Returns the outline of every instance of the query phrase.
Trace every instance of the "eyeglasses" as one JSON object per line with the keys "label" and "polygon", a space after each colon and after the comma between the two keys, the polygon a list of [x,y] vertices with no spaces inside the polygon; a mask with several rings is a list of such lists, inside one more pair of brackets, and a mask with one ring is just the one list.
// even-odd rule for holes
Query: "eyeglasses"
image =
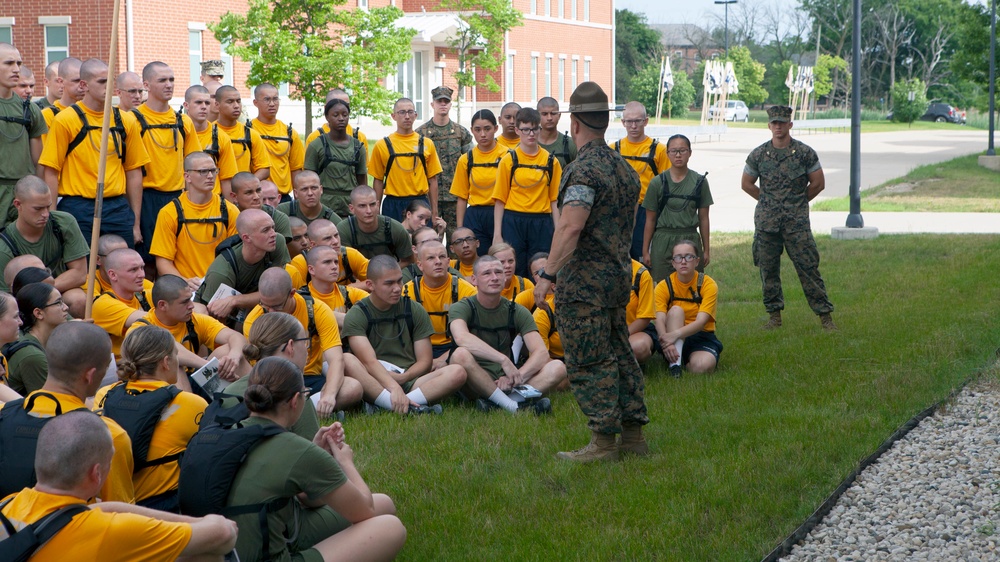
{"label": "eyeglasses", "polygon": [[690,254],[683,255],[676,255],[671,258],[674,263],[678,263],[691,262],[697,260],[698,256]]}
{"label": "eyeglasses", "polygon": [[186,172],[195,173],[199,174],[204,177],[217,175],[219,172],[219,168],[205,168],[207,169],[186,170]]}
{"label": "eyeglasses", "polygon": [[273,305],[267,304],[262,301],[259,302],[259,304],[265,311],[269,312],[278,311],[282,311],[284,308],[290,295],[287,295],[280,305]]}
{"label": "eyeglasses", "polygon": [[413,110],[400,110],[395,112],[396,114],[397,115],[402,117],[409,116],[415,116],[417,111]]}
{"label": "eyeglasses", "polygon": [[304,397],[308,397],[311,393],[311,389],[309,388],[304,388],[298,393],[300,394]]}
{"label": "eyeglasses", "polygon": [[40,308],[46,308],[54,306],[62,306],[64,301],[60,298],[53,302],[45,305]]}
{"label": "eyeglasses", "polygon": [[668,154],[675,156],[679,156],[684,154],[690,151],[690,149],[685,148],[683,149],[674,149],[668,150]]}
{"label": "eyeglasses", "polygon": [[453,246],[458,246],[466,244],[472,244],[478,239],[474,237],[467,237],[465,238],[455,239],[451,242]]}
{"label": "eyeglasses", "polygon": [[140,95],[146,92],[147,90],[141,88],[135,89],[137,88],[132,88],[134,89],[120,90],[118,91],[121,92],[125,93],[129,95]]}
{"label": "eyeglasses", "polygon": [[533,135],[537,134],[540,130],[540,127],[534,127],[532,128],[521,128],[517,129],[523,134],[528,135]]}
{"label": "eyeglasses", "polygon": [[311,344],[312,338],[308,336],[307,337],[301,338],[293,338],[292,342],[305,342],[306,346],[307,349],[311,349]]}
{"label": "eyeglasses", "polygon": [[273,104],[277,104],[281,101],[279,97],[265,97],[261,99],[262,103],[266,104],[267,105]]}
{"label": "eyeglasses", "polygon": [[636,126],[641,124],[646,120],[644,119],[624,119],[620,122],[627,127],[630,126]]}

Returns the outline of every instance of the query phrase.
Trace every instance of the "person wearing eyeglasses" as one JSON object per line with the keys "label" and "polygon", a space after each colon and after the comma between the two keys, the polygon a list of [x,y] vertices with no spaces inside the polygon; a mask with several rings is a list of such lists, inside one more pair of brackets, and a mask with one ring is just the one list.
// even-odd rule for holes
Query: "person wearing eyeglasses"
{"label": "person wearing eyeglasses", "polygon": [[625,105],[622,115],[622,124],[626,131],[626,137],[609,144],[633,167],[639,176],[641,187],[640,195],[636,205],[635,218],[630,255],[634,260],[641,260],[643,249],[642,244],[646,221],[646,212],[641,206],[651,180],[671,167],[671,162],[668,158],[666,145],[646,135],[645,130],[649,120],[645,106],[639,102],[633,101]]}
{"label": "person wearing eyeglasses", "polygon": [[683,366],[691,373],[708,373],[715,370],[724,347],[716,336],[716,308],[719,288],[713,279],[697,269],[699,258],[695,244],[692,240],[682,240],[673,246],[671,259],[675,271],[667,278],[657,284],[654,293],[656,316],[655,323],[658,340],[669,366],[670,375],[680,378]]}
{"label": "person wearing eyeglasses", "polygon": [[115,92],[119,99],[118,107],[123,111],[131,111],[137,108],[145,101],[144,98],[146,91],[143,86],[141,77],[134,72],[127,71],[121,73],[116,77],[115,84]]}
{"label": "person wearing eyeglasses", "polygon": [[254,88],[253,97],[253,104],[258,110],[258,116],[248,123],[249,127],[260,134],[269,155],[270,167],[269,179],[277,185],[285,201],[293,188],[293,183],[297,175],[303,169],[305,154],[305,146],[301,138],[291,125],[285,123],[277,118],[281,100],[278,90],[273,84],[263,83]]}
{"label": "person wearing eyeglasses", "polygon": [[710,252],[710,235],[709,208],[713,201],[706,175],[689,170],[688,162],[692,153],[689,138],[679,134],[670,137],[667,142],[667,150],[671,163],[670,168],[653,178],[650,182],[642,204],[646,218],[643,235],[642,252],[642,261],[649,268],[656,283],[665,279],[674,269],[670,251],[681,239],[694,241],[700,257],[698,270],[702,272],[709,262]]}
{"label": "person wearing eyeglasses", "polygon": [[470,228],[461,227],[454,230],[453,237],[450,241],[450,250],[457,258],[450,261],[450,266],[458,271],[461,276],[467,280],[472,278],[473,272],[473,267],[476,260],[479,257],[478,250],[480,243],[474,232]]}
{"label": "person wearing eyeglasses", "polygon": [[43,283],[30,283],[17,292],[17,306],[20,313],[22,335],[15,342],[4,344],[2,352],[8,363],[7,382],[8,386],[23,396],[42,388],[47,377],[48,364],[45,355],[45,347],[53,330],[67,321],[68,308],[64,303],[58,290],[53,286]]}
{"label": "person wearing eyeglasses", "polygon": [[377,203],[381,204],[381,214],[397,221],[403,221],[405,209],[413,199],[424,199],[430,205],[433,216],[438,217],[438,177],[443,170],[434,142],[413,129],[413,125],[417,115],[413,101],[407,98],[400,98],[394,103],[392,117],[396,125],[396,131],[375,143],[367,171],[374,179],[372,186],[376,194]]}
{"label": "person wearing eyeglasses", "polygon": [[493,191],[494,207],[494,226],[493,245],[505,242],[513,247],[516,255],[517,267],[516,273],[522,277],[528,275],[528,263],[530,256],[538,252],[549,252],[559,211],[556,203],[562,170],[558,160],[538,144],[541,118],[539,112],[532,108],[523,108],[517,112],[516,121],[520,144],[501,159],[497,172],[497,180]]}
{"label": "person wearing eyeglasses", "polygon": [[210,111],[215,102],[206,87],[199,85],[195,85],[188,88],[185,92],[184,110],[191,120],[197,133],[198,143],[202,150],[212,156],[220,170],[216,177],[215,190],[217,194],[221,193],[224,197],[232,197],[232,179],[238,172],[236,160],[231,141],[227,134],[219,130],[219,124],[210,122]]}

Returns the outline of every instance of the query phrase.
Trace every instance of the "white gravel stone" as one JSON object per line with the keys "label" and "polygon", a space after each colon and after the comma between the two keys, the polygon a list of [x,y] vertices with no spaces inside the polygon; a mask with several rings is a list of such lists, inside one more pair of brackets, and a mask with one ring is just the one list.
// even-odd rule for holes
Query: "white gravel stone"
{"label": "white gravel stone", "polygon": [[1000,456],[996,453],[1000,430],[1000,389],[984,386],[965,389],[955,400],[927,418],[861,474],[823,521],[782,561],[869,560],[998,560],[997,539],[1000,533]]}

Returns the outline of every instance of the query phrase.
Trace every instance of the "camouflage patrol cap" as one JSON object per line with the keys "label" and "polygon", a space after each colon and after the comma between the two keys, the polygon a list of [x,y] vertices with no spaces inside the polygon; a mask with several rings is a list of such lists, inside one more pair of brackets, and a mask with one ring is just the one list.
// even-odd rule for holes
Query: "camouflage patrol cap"
{"label": "camouflage patrol cap", "polygon": [[791,122],[792,107],[776,105],[767,109],[767,111],[769,122]]}
{"label": "camouflage patrol cap", "polygon": [[450,101],[452,100],[453,93],[453,89],[443,86],[439,86],[431,91],[433,100],[436,101],[439,99],[446,99]]}
{"label": "camouflage patrol cap", "polygon": [[209,76],[223,76],[225,73],[225,66],[223,60],[209,60],[200,62],[202,74]]}
{"label": "camouflage patrol cap", "polygon": [[582,83],[573,91],[568,108],[560,113],[578,113],[601,112],[609,112],[613,110],[609,105],[609,99],[607,95],[603,90],[596,82],[589,81]]}

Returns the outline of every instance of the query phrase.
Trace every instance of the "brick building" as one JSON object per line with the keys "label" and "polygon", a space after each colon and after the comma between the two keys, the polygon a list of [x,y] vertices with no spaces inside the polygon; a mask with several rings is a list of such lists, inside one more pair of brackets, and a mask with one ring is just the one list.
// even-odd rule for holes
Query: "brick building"
{"label": "brick building", "polygon": [[[614,0],[512,0],[514,7],[523,12],[523,25],[512,30],[505,41],[506,65],[493,75],[501,91],[494,93],[483,87],[470,88],[464,93],[463,118],[471,114],[467,109],[486,107],[495,109],[508,100],[531,105],[541,97],[551,96],[565,103],[576,84],[590,79],[601,83],[613,99],[614,69]],[[114,73],[131,70],[139,73],[147,62],[158,59],[173,67],[177,81],[176,95],[181,96],[188,85],[199,82],[200,61],[221,58],[227,62],[225,82],[233,84],[248,96],[245,80],[250,64],[230,57],[206,26],[227,11],[245,11],[247,0],[207,0],[200,2],[121,0],[118,38],[116,43],[118,63]],[[59,0],[38,3],[15,0],[0,0],[0,41],[11,41],[20,51],[26,65],[36,72],[40,87],[43,68],[50,62],[67,56],[108,59],[113,0],[82,2]],[[347,9],[397,5],[407,14],[397,23],[419,31],[413,42],[413,58],[399,66],[397,74],[387,77],[387,86],[414,99],[421,119],[429,118],[430,90],[439,85],[457,86],[451,75],[457,68],[457,61],[447,39],[461,21],[453,15],[437,10],[439,0],[348,0]],[[305,119],[283,114],[287,121],[299,124]]]}
{"label": "brick building", "polygon": [[[712,59],[722,56],[724,49],[720,46],[706,29],[694,24],[651,24],[651,28],[660,32],[661,36],[661,42],[666,52],[671,58],[672,64],[675,68],[692,74],[703,59]],[[695,80],[700,81],[700,76]]]}

